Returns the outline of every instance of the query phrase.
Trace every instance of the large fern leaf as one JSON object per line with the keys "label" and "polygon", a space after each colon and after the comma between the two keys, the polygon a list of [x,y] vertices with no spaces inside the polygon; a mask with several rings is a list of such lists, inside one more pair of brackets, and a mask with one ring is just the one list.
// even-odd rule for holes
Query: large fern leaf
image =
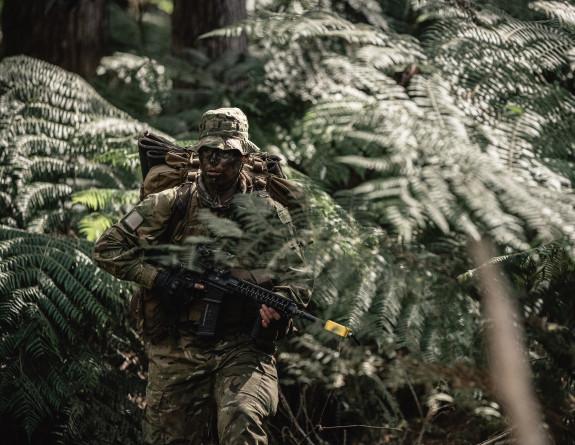
{"label": "large fern leaf", "polygon": [[[128,391],[118,398],[118,384],[131,382],[129,392],[137,389],[139,383],[136,375],[123,374],[118,363],[113,361],[116,354],[131,352],[136,343],[129,345],[128,340],[132,335],[123,324],[124,296],[129,287],[96,268],[91,259],[91,243],[85,241],[51,237],[0,226],[0,323],[2,334],[0,345],[0,362],[2,369],[0,376],[0,410],[2,423],[10,419],[23,429],[31,442],[41,431],[41,425],[47,422],[56,422],[66,431],[79,421],[68,414],[79,409],[100,409],[98,405],[113,402],[128,406]],[[95,425],[110,432],[109,423],[119,423],[119,418],[108,417],[109,424],[102,418],[91,425],[75,425],[78,434],[86,439],[95,432]],[[120,334],[125,337],[124,345],[112,341],[107,348],[102,346],[110,341],[110,336]],[[95,394],[108,393],[109,400],[104,400]],[[99,351],[100,359],[95,358],[96,347]]]}
{"label": "large fern leaf", "polygon": [[[2,217],[6,222],[10,217],[22,228],[34,226],[34,230],[66,233],[77,230],[75,223],[78,218],[46,216],[71,207],[71,195],[74,191],[96,187],[114,187],[121,190],[137,186],[136,164],[123,163],[130,167],[114,166],[112,158],[108,161],[110,166],[102,165],[102,155],[123,150],[125,159],[127,153],[134,153],[136,149],[135,139],[147,126],[133,119],[107,102],[89,85],[79,77],[44,62],[23,56],[4,59],[0,64],[0,131],[4,142],[0,150],[0,160],[4,173],[2,181],[7,195],[12,200],[11,205],[2,207]],[[130,168],[135,171],[128,175]]]}

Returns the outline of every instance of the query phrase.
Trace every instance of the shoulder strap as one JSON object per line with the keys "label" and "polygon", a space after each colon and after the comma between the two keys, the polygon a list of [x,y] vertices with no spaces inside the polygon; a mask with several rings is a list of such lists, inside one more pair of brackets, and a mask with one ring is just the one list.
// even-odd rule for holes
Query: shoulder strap
{"label": "shoulder strap", "polygon": [[192,195],[196,185],[195,181],[187,182],[178,187],[176,198],[171,212],[169,216],[165,233],[165,239],[171,239],[173,236],[180,222],[185,218],[189,208],[190,203],[192,199]]}
{"label": "shoulder strap", "polygon": [[182,218],[186,215],[191,199],[192,192],[195,187],[195,181],[191,182],[187,182],[183,184],[178,189],[177,196],[172,211],[171,218],[175,215]]}

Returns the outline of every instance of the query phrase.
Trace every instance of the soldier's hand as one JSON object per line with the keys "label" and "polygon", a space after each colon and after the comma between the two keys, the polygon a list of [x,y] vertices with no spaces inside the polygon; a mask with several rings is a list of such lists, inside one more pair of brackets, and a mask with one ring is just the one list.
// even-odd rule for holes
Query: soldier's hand
{"label": "soldier's hand", "polygon": [[263,303],[260,309],[260,313],[262,320],[262,325],[264,328],[268,328],[274,320],[278,322],[281,318],[280,314],[273,308],[269,307],[264,304]]}
{"label": "soldier's hand", "polygon": [[181,277],[169,269],[161,269],[155,279],[152,289],[161,293],[163,303],[167,309],[174,311],[180,310],[188,304],[194,297],[196,291],[202,290],[205,287],[199,283],[194,283]]}

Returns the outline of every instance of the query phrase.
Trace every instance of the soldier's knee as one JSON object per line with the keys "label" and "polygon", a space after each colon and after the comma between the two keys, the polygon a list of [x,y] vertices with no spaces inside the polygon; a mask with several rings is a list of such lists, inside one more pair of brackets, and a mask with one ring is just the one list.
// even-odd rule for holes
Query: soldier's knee
{"label": "soldier's knee", "polygon": [[236,445],[240,443],[252,445],[263,445],[267,444],[267,436],[263,426],[263,421],[265,416],[260,409],[249,404],[237,403],[239,404],[230,404],[221,408],[218,414],[218,432],[220,445]]}

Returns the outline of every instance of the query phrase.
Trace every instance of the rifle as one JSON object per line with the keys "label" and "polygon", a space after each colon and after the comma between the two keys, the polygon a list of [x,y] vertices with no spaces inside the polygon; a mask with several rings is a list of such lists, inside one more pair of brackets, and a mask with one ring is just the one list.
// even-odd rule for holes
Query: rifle
{"label": "rifle", "polygon": [[324,329],[346,338],[351,338],[358,344],[360,343],[349,328],[329,320],[324,321],[298,308],[297,304],[286,298],[250,282],[232,276],[230,271],[212,264],[206,263],[203,272],[186,271],[181,278],[194,283],[201,283],[204,287],[203,308],[196,336],[211,337],[216,334],[217,324],[220,307],[226,294],[237,294],[249,298],[255,302],[271,307],[278,311],[282,317],[297,317],[314,322],[321,321],[324,325]]}

